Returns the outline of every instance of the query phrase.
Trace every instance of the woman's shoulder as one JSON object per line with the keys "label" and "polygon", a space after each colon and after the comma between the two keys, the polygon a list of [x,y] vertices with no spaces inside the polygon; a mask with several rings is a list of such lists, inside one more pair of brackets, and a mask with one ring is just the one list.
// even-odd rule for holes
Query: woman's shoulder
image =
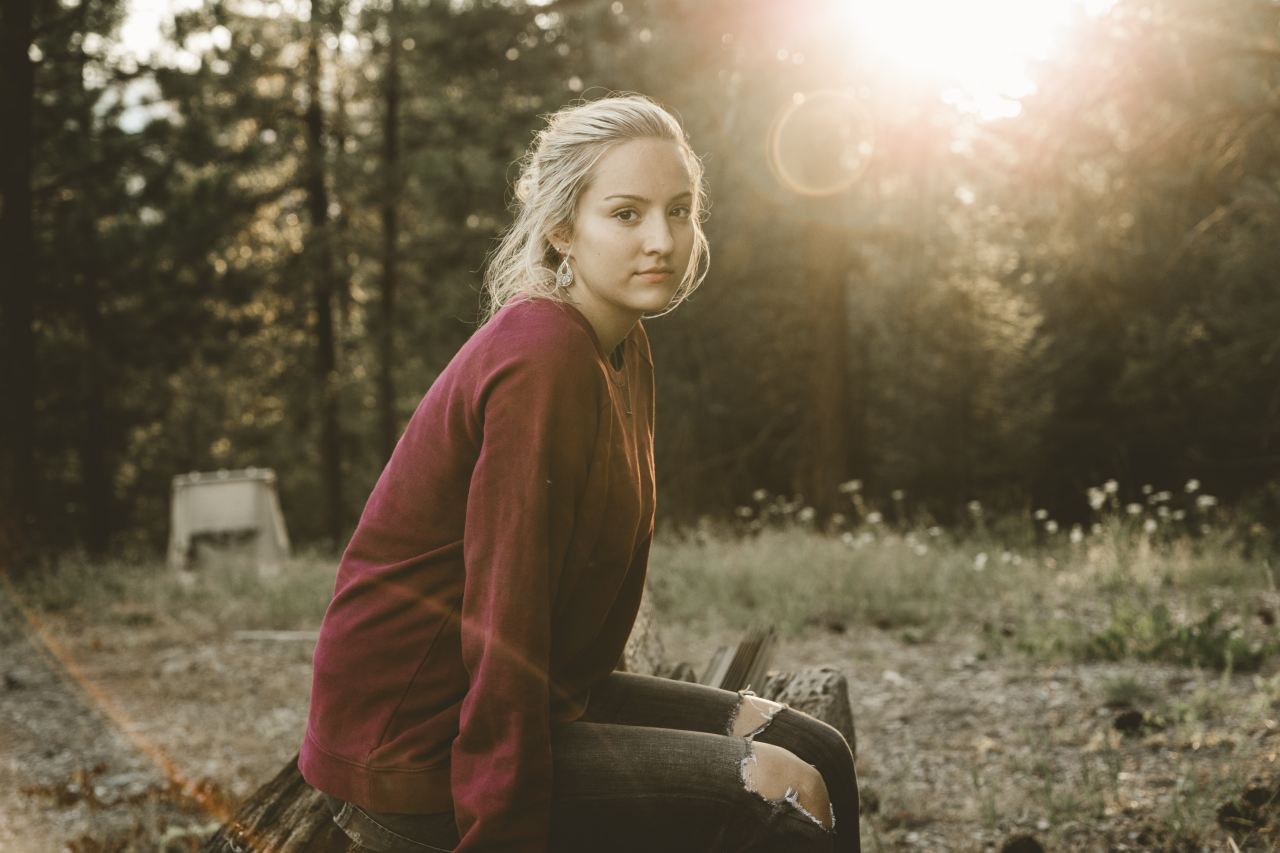
{"label": "woman's shoulder", "polygon": [[533,362],[555,366],[581,365],[582,371],[590,370],[597,358],[592,334],[583,317],[571,307],[550,299],[523,297],[506,304],[476,331],[468,343],[474,357],[489,363]]}

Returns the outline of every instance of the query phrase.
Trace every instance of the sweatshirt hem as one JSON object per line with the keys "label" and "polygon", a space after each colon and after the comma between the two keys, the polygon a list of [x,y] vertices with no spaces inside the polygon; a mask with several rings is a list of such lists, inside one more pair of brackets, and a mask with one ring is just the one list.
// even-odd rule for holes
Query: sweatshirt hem
{"label": "sweatshirt hem", "polygon": [[376,768],[329,753],[316,743],[308,731],[298,757],[299,771],[309,785],[327,794],[372,811],[415,814],[451,811],[453,807],[451,788],[451,764],[447,761],[421,768]]}

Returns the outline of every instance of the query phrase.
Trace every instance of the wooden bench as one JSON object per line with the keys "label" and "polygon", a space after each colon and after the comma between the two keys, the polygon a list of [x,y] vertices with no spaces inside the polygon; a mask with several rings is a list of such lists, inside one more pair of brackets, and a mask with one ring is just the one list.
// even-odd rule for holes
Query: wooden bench
{"label": "wooden bench", "polygon": [[[688,662],[665,660],[654,612],[646,594],[624,653],[622,670],[708,684],[730,691],[749,687],[759,696],[782,702],[830,724],[843,734],[856,755],[856,742],[846,680],[837,669],[825,666],[805,668],[792,673],[766,670],[773,653],[776,635],[772,628],[751,629],[736,646],[718,648],[700,678]],[[296,754],[279,772],[241,805],[232,819],[207,840],[200,850],[215,853],[355,853],[364,849],[350,841],[332,820],[331,812],[317,791],[304,781],[296,766]]]}

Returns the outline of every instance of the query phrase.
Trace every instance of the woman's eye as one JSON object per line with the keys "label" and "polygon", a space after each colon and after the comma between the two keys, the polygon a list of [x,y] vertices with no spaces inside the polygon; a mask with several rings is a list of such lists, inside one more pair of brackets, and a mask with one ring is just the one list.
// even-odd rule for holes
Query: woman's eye
{"label": "woman's eye", "polygon": [[624,209],[614,214],[615,217],[624,222],[634,222],[638,216],[637,212],[631,209]]}
{"label": "woman's eye", "polygon": [[691,214],[690,208],[686,206],[680,206],[672,209],[672,213],[681,218],[688,218]]}

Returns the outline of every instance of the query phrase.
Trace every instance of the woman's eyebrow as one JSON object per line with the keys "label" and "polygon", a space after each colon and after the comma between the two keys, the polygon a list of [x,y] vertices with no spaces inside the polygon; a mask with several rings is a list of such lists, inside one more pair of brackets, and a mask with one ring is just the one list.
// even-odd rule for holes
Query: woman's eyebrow
{"label": "woman's eyebrow", "polygon": [[[607,197],[603,200],[609,200],[617,198],[623,199],[627,199],[645,203],[651,201],[647,198],[639,195],[629,194],[615,194]],[[684,191],[672,197],[672,201],[687,197],[692,197],[692,191]]]}

